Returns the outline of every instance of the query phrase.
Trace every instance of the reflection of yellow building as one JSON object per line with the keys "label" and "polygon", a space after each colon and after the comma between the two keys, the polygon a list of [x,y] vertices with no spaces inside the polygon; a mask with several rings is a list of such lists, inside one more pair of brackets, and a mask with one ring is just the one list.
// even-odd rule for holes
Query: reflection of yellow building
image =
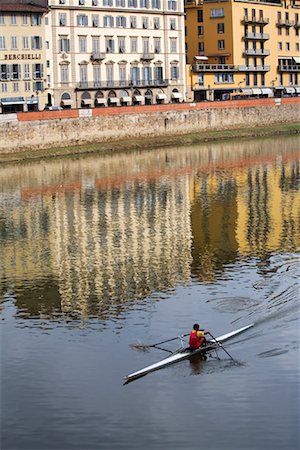
{"label": "reflection of yellow building", "polygon": [[121,155],[85,157],[79,160],[69,159],[17,166],[10,166],[0,169],[1,256],[0,265],[1,285],[13,290],[18,290],[17,307],[29,309],[32,314],[60,312],[77,316],[95,315],[100,316],[117,315],[133,301],[137,301],[154,293],[172,289],[180,282],[188,282],[192,276],[204,282],[213,282],[226,265],[234,264],[238,257],[256,256],[263,258],[271,251],[294,251],[299,241],[299,214],[300,202],[296,194],[296,180],[299,167],[296,162],[299,139],[283,137],[271,142],[267,140],[222,143]]}
{"label": "reflection of yellow building", "polygon": [[300,60],[299,46],[300,12],[300,0],[279,0],[269,3],[258,0],[250,1],[185,0],[187,33],[186,38],[188,67],[187,81],[190,99],[200,100],[206,99],[211,100],[224,98],[224,94],[236,91],[242,91],[246,94],[265,96],[280,96],[284,94],[300,94],[299,84]]}

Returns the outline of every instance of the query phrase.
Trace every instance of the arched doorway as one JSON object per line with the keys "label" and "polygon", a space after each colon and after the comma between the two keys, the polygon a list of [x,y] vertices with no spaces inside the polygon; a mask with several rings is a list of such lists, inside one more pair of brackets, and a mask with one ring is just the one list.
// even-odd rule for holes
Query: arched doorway
{"label": "arched doorway", "polygon": [[132,99],[133,105],[143,105],[145,102],[145,97],[141,95],[141,92],[137,89],[136,88],[133,92],[133,97]]}
{"label": "arched doorway", "polygon": [[68,93],[63,93],[61,97],[61,106],[65,109],[71,109],[72,103],[71,95]]}
{"label": "arched doorway", "polygon": [[151,90],[149,88],[145,93],[145,103],[146,105],[150,105],[153,104],[153,94]]}
{"label": "arched doorway", "polygon": [[178,90],[179,89],[175,88],[172,91],[171,98],[171,102],[174,103],[180,103],[181,99],[182,99],[182,95],[181,94]]}
{"label": "arched doorway", "polygon": [[107,105],[107,101],[104,97],[104,96],[103,92],[99,90],[99,91],[96,92],[95,97],[95,107],[105,107]]}
{"label": "arched doorway", "polygon": [[84,91],[81,97],[81,107],[84,108],[90,108],[92,105],[93,101],[92,101],[90,93],[88,91]]}
{"label": "arched doorway", "polygon": [[119,104],[119,100],[117,96],[115,91],[114,90],[110,90],[108,94],[108,106],[118,106]]}

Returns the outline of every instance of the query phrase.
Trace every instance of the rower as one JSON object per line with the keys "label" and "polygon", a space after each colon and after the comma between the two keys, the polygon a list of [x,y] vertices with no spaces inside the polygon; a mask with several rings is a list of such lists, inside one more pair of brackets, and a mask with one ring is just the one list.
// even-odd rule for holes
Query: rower
{"label": "rower", "polygon": [[210,333],[208,331],[204,330],[200,330],[200,326],[197,323],[193,325],[193,329],[190,333],[189,342],[190,349],[193,351],[205,345],[206,345],[206,340],[205,335]]}

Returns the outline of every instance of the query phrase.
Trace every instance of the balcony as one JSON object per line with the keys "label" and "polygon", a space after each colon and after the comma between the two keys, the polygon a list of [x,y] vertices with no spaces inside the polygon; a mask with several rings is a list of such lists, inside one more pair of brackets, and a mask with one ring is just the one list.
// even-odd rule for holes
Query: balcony
{"label": "balcony", "polygon": [[154,59],[155,55],[154,53],[143,53],[140,58],[143,61],[150,61]]}
{"label": "balcony", "polygon": [[270,38],[269,34],[265,33],[259,33],[247,32],[243,39],[246,40],[258,40],[265,41],[269,39]]}
{"label": "balcony", "polygon": [[295,25],[295,22],[291,20],[287,19],[279,19],[276,24],[277,27],[279,28],[284,27],[289,28]]}
{"label": "balcony", "polygon": [[278,68],[278,72],[296,72],[300,73],[300,65],[279,65]]}
{"label": "balcony", "polygon": [[100,61],[105,59],[106,55],[104,52],[93,52],[91,55],[91,61]]}
{"label": "balcony", "polygon": [[251,16],[253,17],[244,16],[241,21],[243,25],[244,24],[254,24],[267,25],[269,22],[269,18],[259,17]]}
{"label": "balcony", "polygon": [[148,80],[122,80],[87,82],[80,82],[76,84],[75,88],[78,90],[88,90],[103,89],[126,88],[128,89],[138,87],[167,87],[169,84],[169,80],[161,79],[152,79]]}
{"label": "balcony", "polygon": [[270,71],[270,66],[268,65],[263,65],[265,66],[260,65],[256,66],[252,65],[247,66],[245,65],[239,65],[238,67],[238,71],[243,72],[266,72]]}
{"label": "balcony", "polygon": [[249,48],[245,50],[244,51],[244,55],[247,56],[255,56],[262,57],[269,56],[270,54],[270,50],[262,49],[257,49]]}
{"label": "balcony", "polygon": [[238,71],[238,67],[234,65],[230,64],[210,64],[194,63],[192,66],[192,71],[195,72],[229,72]]}

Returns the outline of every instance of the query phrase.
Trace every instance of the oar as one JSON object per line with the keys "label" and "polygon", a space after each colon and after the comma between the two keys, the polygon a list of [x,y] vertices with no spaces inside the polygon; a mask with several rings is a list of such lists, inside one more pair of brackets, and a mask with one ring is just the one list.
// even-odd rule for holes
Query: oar
{"label": "oar", "polygon": [[179,338],[189,336],[189,333],[181,336],[178,336],[173,338],[158,342],[158,343],[146,345],[147,344],[131,344],[131,348],[132,347],[139,349],[144,349],[156,347],[162,344],[176,340]]}
{"label": "oar", "polygon": [[229,353],[224,347],[221,342],[219,342],[210,332],[208,333],[214,340],[224,351],[232,360],[232,361],[236,362],[235,361],[233,358]]}

